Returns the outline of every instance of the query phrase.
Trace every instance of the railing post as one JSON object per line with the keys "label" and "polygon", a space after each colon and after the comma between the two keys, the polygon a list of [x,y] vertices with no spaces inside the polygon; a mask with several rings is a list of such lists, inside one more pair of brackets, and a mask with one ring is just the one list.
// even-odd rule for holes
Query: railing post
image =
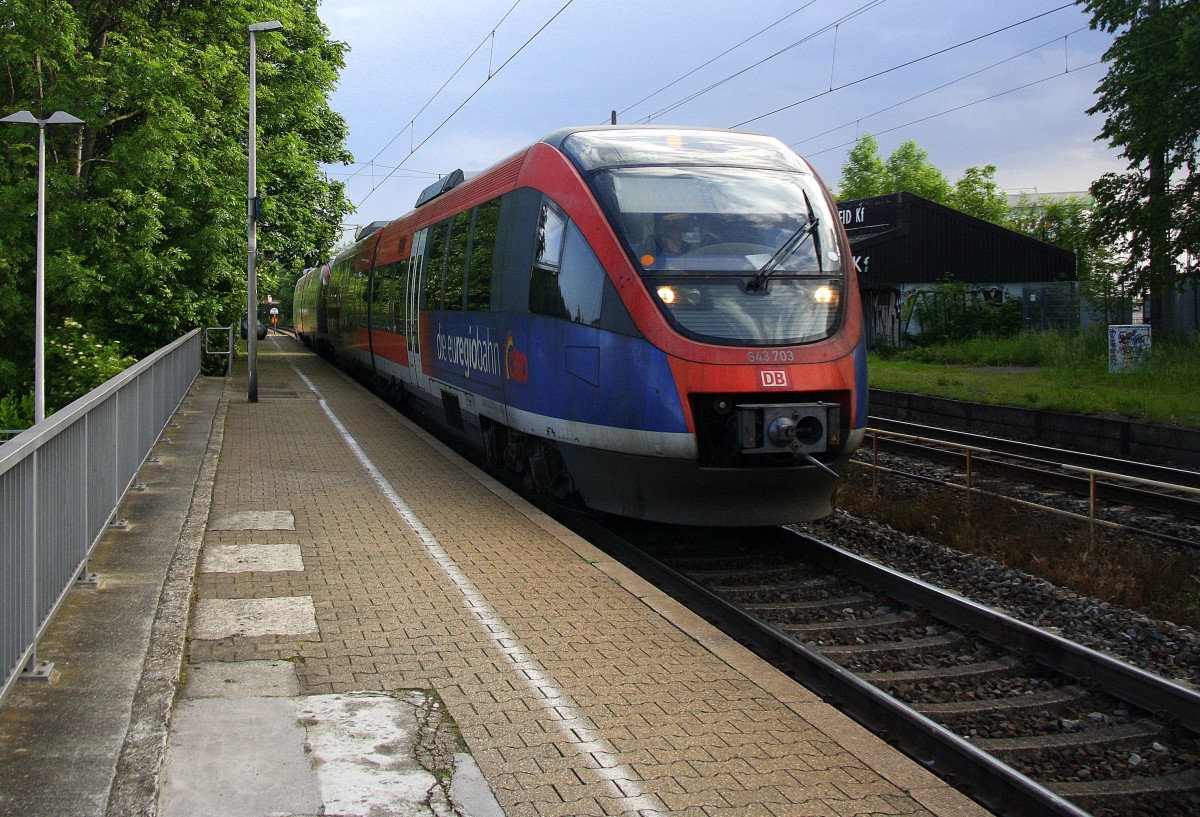
{"label": "railing post", "polygon": [[1089,548],[1095,545],[1096,509],[1097,491],[1096,474],[1094,471],[1089,473]]}
{"label": "railing post", "polygon": [[32,507],[31,592],[30,596],[31,614],[30,619],[33,630],[29,658],[21,674],[22,678],[32,680],[49,680],[55,666],[49,662],[38,661],[38,646],[41,623],[39,600],[39,567],[41,544],[40,515],[39,466],[43,449],[37,449],[32,456]]}
{"label": "railing post", "polygon": [[872,498],[873,502],[878,502],[878,432],[872,428],[871,432],[872,436]]}

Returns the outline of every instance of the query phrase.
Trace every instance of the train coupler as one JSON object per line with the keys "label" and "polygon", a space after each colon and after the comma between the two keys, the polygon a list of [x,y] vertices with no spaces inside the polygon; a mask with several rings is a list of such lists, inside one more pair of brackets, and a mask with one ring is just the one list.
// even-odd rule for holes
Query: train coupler
{"label": "train coupler", "polygon": [[818,402],[799,404],[742,404],[737,406],[738,450],[744,455],[790,453],[801,456],[824,452],[840,445],[840,407],[833,403]]}

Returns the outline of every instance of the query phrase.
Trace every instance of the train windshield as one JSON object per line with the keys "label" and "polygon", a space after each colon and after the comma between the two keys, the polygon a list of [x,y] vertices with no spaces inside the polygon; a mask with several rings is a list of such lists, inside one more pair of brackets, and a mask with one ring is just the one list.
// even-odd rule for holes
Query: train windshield
{"label": "train windshield", "polygon": [[[730,134],[706,137],[735,145],[752,138],[749,153],[728,152],[679,155],[640,149],[604,154],[595,147],[578,162],[593,169],[587,178],[660,307],[683,334],[706,342],[722,344],[783,345],[813,342],[830,336],[839,322],[845,280],[835,221],[820,183],[795,156],[774,140]],[[757,143],[779,146],[773,155]],[[617,163],[612,167],[599,167],[601,158]]]}

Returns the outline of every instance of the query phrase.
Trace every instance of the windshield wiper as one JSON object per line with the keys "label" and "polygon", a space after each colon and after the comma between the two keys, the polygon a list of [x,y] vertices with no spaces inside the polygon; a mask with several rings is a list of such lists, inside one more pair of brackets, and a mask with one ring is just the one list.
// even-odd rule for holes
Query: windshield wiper
{"label": "windshield wiper", "polygon": [[802,191],[807,209],[807,222],[802,224],[765,263],[746,286],[746,291],[760,291],[766,288],[767,283],[781,263],[801,246],[806,239],[813,238],[817,260],[818,270],[822,270],[819,241],[816,232],[819,220],[806,193]]}

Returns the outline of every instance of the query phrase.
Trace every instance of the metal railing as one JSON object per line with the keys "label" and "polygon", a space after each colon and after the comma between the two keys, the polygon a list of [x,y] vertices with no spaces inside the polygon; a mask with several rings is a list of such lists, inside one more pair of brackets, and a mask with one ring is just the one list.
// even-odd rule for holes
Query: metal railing
{"label": "metal railing", "polygon": [[200,372],[201,331],[194,330],[0,446],[0,662],[0,702],[23,672],[47,674],[37,659],[37,641],[74,583],[87,575],[87,561],[161,433]]}
{"label": "metal railing", "polygon": [[[205,327],[204,332],[204,354],[209,355],[227,357],[226,377],[232,375],[233,361],[236,353],[235,336],[235,326],[231,324],[226,327]],[[224,344],[224,349],[214,348],[212,338],[214,333],[219,333],[218,336]]]}
{"label": "metal railing", "polygon": [[[1090,536],[1094,541],[1097,526],[1123,530],[1130,526],[1100,519],[1097,512],[1098,479],[1114,484],[1123,483],[1200,497],[1200,489],[1187,486],[1065,463],[1041,462],[1049,470],[1055,469],[1080,474],[1087,478],[1089,483],[1089,508],[1087,516],[1042,503],[1005,496],[1005,500],[1017,504],[1037,508],[1056,515],[1088,522]],[[882,472],[913,476],[879,465],[879,438],[890,439],[958,451],[964,456],[965,484],[947,480],[931,480],[950,488],[966,491],[968,498],[975,493],[986,493],[976,487],[974,477],[976,470],[973,458],[992,455],[1007,456],[1032,462],[1030,457],[1007,454],[986,448],[945,440],[935,439],[869,427],[866,432],[871,439],[871,458],[868,463],[853,459],[851,464],[872,469],[872,501],[878,501],[878,474]]]}

